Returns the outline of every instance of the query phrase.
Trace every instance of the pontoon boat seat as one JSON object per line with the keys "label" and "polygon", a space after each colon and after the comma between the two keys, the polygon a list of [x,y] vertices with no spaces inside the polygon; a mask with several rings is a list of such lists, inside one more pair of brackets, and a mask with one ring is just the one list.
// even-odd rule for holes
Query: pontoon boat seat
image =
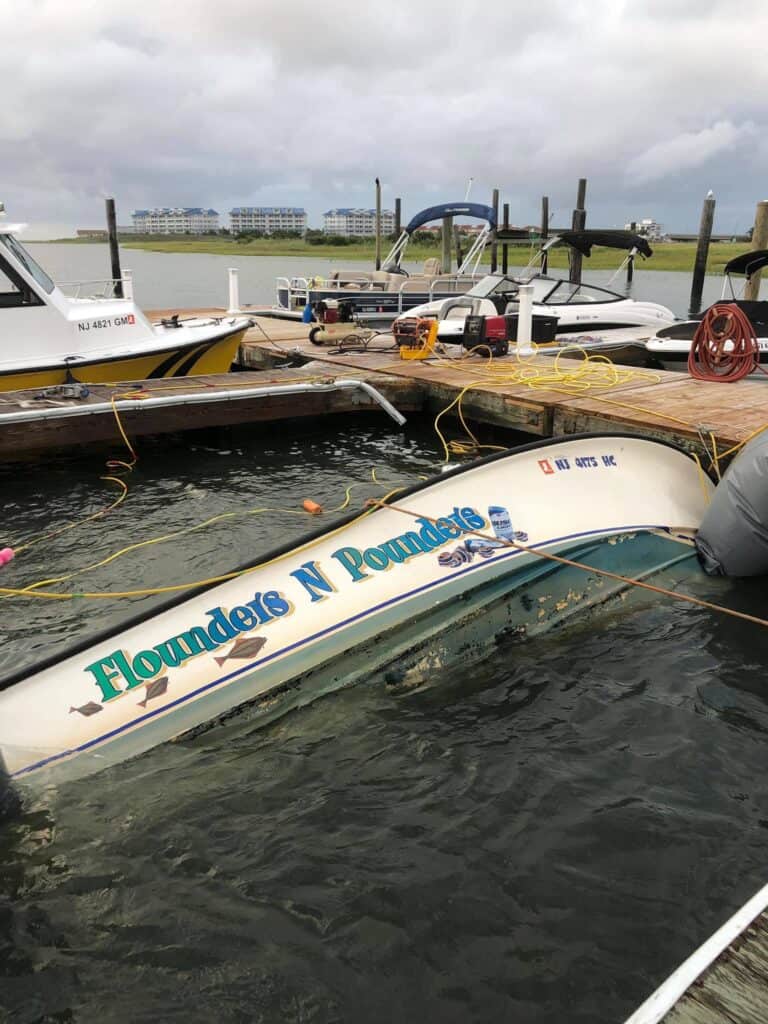
{"label": "pontoon boat seat", "polygon": [[417,274],[413,274],[408,277],[396,277],[390,282],[389,291],[399,291],[408,292],[421,291],[428,292],[433,279],[425,275]]}
{"label": "pontoon boat seat", "polygon": [[376,270],[371,272],[370,279],[372,287],[378,290],[387,290],[389,286],[392,275],[385,271],[381,270]]}
{"label": "pontoon boat seat", "polygon": [[422,273],[424,275],[432,277],[440,275],[442,272],[442,266],[440,260],[434,257],[425,259]]}

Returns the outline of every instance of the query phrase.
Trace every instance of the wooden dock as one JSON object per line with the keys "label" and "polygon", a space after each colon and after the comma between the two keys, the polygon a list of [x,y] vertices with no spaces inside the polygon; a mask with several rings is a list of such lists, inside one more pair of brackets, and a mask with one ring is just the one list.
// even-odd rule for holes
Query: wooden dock
{"label": "wooden dock", "polygon": [[768,984],[765,977],[768,964],[768,886],[765,886],[690,956],[627,1020],[626,1024],[739,1024],[757,1024],[768,1019]]}
{"label": "wooden dock", "polygon": [[[309,325],[257,315],[241,347],[239,361],[244,372],[202,377],[90,386],[85,399],[62,398],[33,391],[0,393],[0,461],[26,454],[114,441],[118,435],[114,404],[129,437],[374,409],[374,402],[359,393],[318,388],[307,395],[271,394],[269,390],[296,383],[352,377],[374,387],[401,412],[425,411],[435,415],[459,398],[461,411],[466,420],[516,430],[539,438],[587,432],[634,432],[670,441],[700,455],[709,469],[713,451],[719,457],[768,424],[768,376],[761,375],[732,385],[691,380],[688,374],[590,363],[586,369],[582,360],[539,355],[520,361],[513,355],[488,361],[455,345],[444,346],[436,356],[424,361],[403,360],[391,334],[379,334],[368,345],[316,346],[308,340]],[[221,310],[189,310],[183,315],[221,314]],[[627,331],[625,341],[636,340],[638,331]],[[162,311],[148,314],[155,320]]]}
{"label": "wooden dock", "polygon": [[[718,454],[734,447],[768,424],[768,375],[731,384],[694,381],[686,372],[624,368],[619,381],[613,383],[610,367],[596,373],[583,389],[565,373],[556,379],[554,359],[546,355],[525,361],[525,374],[513,355],[493,360],[491,368],[481,356],[469,356],[458,346],[445,346],[444,355],[424,361],[402,361],[391,335],[383,335],[373,340],[365,351],[337,351],[308,342],[308,325],[258,319],[242,344],[240,358],[243,366],[267,368],[287,359],[304,360],[312,367],[378,374],[418,381],[426,391],[426,407],[437,412],[468,388],[461,402],[464,415],[473,420],[521,430],[536,436],[561,436],[584,432],[624,431],[641,433],[672,442],[706,456],[713,440]],[[575,359],[559,359],[560,370],[571,363],[575,374],[582,365]]]}
{"label": "wooden dock", "polygon": [[[290,368],[264,371],[250,371],[183,378],[162,379],[106,385],[87,385],[85,397],[67,397],[54,388],[0,393],[0,460],[9,461],[26,455],[120,441],[119,421],[129,438],[205,428],[378,410],[382,408],[363,388],[335,386],[337,378],[349,379],[352,375],[345,371]],[[369,383],[401,413],[421,410],[424,395],[419,383],[362,371],[353,377],[364,385]]]}

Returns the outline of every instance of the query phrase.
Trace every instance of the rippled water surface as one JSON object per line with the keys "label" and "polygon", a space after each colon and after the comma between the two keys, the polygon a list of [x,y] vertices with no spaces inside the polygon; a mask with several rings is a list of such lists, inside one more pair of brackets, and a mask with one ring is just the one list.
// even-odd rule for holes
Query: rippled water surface
{"label": "rippled water surface", "polygon": [[[418,1022],[619,1022],[720,923],[765,882],[768,635],[764,630],[665,599],[636,595],[530,642],[501,644],[483,663],[455,663],[394,689],[379,675],[260,729],[239,718],[186,743],[171,744],[78,783],[28,795],[20,819],[0,825],[0,1022],[95,1022]],[[229,431],[141,442],[128,500],[105,518],[31,548],[3,571],[3,582],[14,586],[79,570],[123,547],[230,512],[239,514],[179,540],[148,546],[60,585],[75,592],[160,587],[214,575],[306,531],[307,519],[295,513],[306,496],[335,509],[352,482],[354,503],[435,470],[441,456],[430,428],[409,425],[404,436],[383,421],[339,419],[295,429]],[[74,461],[42,461],[0,468],[0,545],[16,543],[99,510],[117,493],[103,481],[104,458],[96,455]],[[158,599],[59,602],[0,598],[0,678]],[[242,264],[243,301],[270,302],[274,275],[302,270],[251,258],[172,256],[132,253],[139,301],[148,308],[225,302],[226,266]],[[34,252],[60,281],[107,275],[104,247],[36,246]],[[768,615],[764,585],[717,582],[689,576],[667,582],[759,615]],[[638,272],[634,294],[686,310],[688,276]]]}
{"label": "rippled water surface", "polygon": [[[377,676],[260,729],[237,719],[190,742],[168,745],[88,779],[28,797],[21,819],[0,826],[0,1019],[16,1022],[351,1022],[420,1021],[620,1022],[666,974],[766,880],[766,632],[643,594],[527,643],[503,643],[484,663],[456,664],[395,690]],[[404,436],[383,423],[338,421],[298,431],[242,431],[142,443],[127,502],[108,517],[32,549],[3,572],[14,584],[73,570],[127,544],[228,511],[267,506],[294,510],[304,496],[335,507],[352,481],[354,501],[435,469],[440,455],[430,429],[411,427]],[[233,518],[180,541],[151,546],[77,579],[83,591],[154,586],[209,576],[307,529],[306,518],[276,513]],[[4,539],[16,540],[98,509],[112,492],[98,479],[102,458],[0,469]],[[0,675],[126,613],[126,602],[36,602],[4,599]],[[768,604],[760,588],[692,578],[682,584],[697,593],[766,615]],[[371,481],[370,467],[378,466],[383,486]]]}

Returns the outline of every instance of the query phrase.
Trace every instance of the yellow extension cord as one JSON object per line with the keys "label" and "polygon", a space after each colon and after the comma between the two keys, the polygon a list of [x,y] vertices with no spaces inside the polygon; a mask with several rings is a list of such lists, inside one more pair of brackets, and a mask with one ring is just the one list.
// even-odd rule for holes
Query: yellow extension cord
{"label": "yellow extension cord", "polygon": [[[619,367],[603,354],[590,354],[576,344],[568,346],[568,351],[580,353],[582,357],[576,368],[561,366],[562,351],[547,366],[536,360],[537,348],[534,343],[530,356],[517,355],[514,364],[494,362],[492,354],[479,365],[471,350],[456,359],[431,358],[431,364],[471,370],[472,378],[434,419],[434,427],[444,451],[444,463],[450,462],[451,455],[466,457],[483,450],[504,450],[503,446],[480,444],[466,421],[461,403],[467,393],[480,387],[502,387],[522,384],[534,391],[544,390],[570,396],[590,393],[604,403],[662,418],[696,431],[695,425],[672,415],[607,398],[601,392],[638,381],[659,382],[661,378],[651,371]],[[65,593],[46,591],[40,588],[65,582],[81,574],[101,567],[130,552],[190,534],[225,519],[267,513],[302,516],[310,514],[303,510],[263,507],[243,511],[222,513],[190,527],[129,545],[96,562],[64,575],[34,582],[23,588],[0,588],[0,595],[7,597],[33,597],[62,600],[77,598],[102,599],[156,595],[224,582],[272,563],[275,559],[250,568],[187,583],[129,591]],[[112,459],[106,466],[130,472],[138,461],[138,457],[126,433],[115,402],[121,399],[141,399],[162,391],[188,390],[188,385],[170,385],[146,391],[136,391],[113,394],[111,400],[118,431],[131,457],[129,462]],[[129,491],[126,482],[117,476],[103,476],[101,480],[116,483],[122,492],[111,505],[77,522],[32,538],[15,549],[17,553],[104,516],[124,502]],[[441,419],[454,409],[468,440],[448,442],[440,428]],[[744,441],[719,454],[714,433],[708,432],[712,448],[709,454],[712,467],[719,479],[719,463],[768,427],[767,425],[753,432]],[[349,507],[352,491],[357,484],[346,487],[344,502],[325,514],[335,514]],[[353,520],[324,535],[323,539],[346,529],[371,513],[370,507]],[[326,382],[329,376],[297,377],[293,382]],[[704,490],[705,474],[698,456],[693,453]],[[231,386],[252,386],[252,380]],[[381,485],[372,469],[372,480]],[[390,495],[402,489],[397,487]]]}

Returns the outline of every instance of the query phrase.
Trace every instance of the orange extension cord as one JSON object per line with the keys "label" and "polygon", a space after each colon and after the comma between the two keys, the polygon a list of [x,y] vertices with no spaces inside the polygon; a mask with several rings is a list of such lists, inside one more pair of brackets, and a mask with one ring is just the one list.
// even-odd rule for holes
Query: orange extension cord
{"label": "orange extension cord", "polygon": [[759,348],[754,327],[745,313],[734,304],[714,304],[704,316],[694,336],[688,359],[688,369],[692,378],[705,381],[735,382],[749,375],[758,366]]}

